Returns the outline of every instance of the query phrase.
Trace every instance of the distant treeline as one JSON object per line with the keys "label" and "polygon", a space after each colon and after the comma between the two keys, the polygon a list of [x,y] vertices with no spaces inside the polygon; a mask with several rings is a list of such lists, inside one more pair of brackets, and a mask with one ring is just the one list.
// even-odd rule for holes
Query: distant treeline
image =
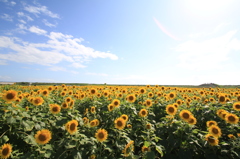
{"label": "distant treeline", "polygon": [[[128,84],[109,84],[103,83],[105,84],[99,84],[83,83],[53,83],[37,82],[16,82],[17,85],[27,86],[31,85],[32,86],[38,86],[47,85],[58,86],[64,84],[68,86],[73,86],[73,85],[77,86],[81,86],[96,85],[100,86],[100,85],[117,86],[147,86],[138,84],[140,85],[134,84],[136,85]],[[193,88],[218,88],[216,87],[221,88],[240,88],[240,85],[220,85],[212,83],[204,83],[206,84],[196,85],[160,85],[158,86],[172,87],[176,87]],[[149,86],[153,87],[156,85],[151,85]]]}

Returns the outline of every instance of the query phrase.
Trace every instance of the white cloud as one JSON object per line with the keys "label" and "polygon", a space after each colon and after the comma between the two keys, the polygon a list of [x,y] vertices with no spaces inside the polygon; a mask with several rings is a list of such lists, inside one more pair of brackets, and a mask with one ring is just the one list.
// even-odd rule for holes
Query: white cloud
{"label": "white cloud", "polygon": [[4,14],[0,16],[0,18],[1,18],[7,21],[13,21],[13,17],[9,15],[4,13]]}
{"label": "white cloud", "polygon": [[110,76],[108,74],[102,73],[97,73],[89,72],[85,74],[87,75],[100,76]]}
{"label": "white cloud", "polygon": [[33,33],[35,33],[39,35],[44,35],[48,32],[35,26],[33,26],[29,28],[29,31]]}
{"label": "white cloud", "polygon": [[13,6],[16,5],[16,2],[12,1],[9,3]]}
{"label": "white cloud", "polygon": [[52,71],[66,71],[66,68],[62,67],[55,66],[48,68]]}
{"label": "white cloud", "polygon": [[0,75],[0,80],[3,81],[7,81],[12,80],[12,78],[8,76],[4,76]]}
{"label": "white cloud", "polygon": [[7,65],[7,62],[4,60],[0,60],[0,65]]}
{"label": "white cloud", "polygon": [[49,22],[45,19],[42,20],[42,21],[46,26],[51,27],[56,27],[56,24],[53,24]]}
{"label": "white cloud", "polygon": [[21,23],[25,24],[27,23],[23,20],[21,19],[17,20]]}
{"label": "white cloud", "polygon": [[[19,23],[19,28],[23,30],[28,30],[39,35],[44,35],[50,39],[45,43],[31,43],[27,42],[15,37],[10,38],[5,36],[0,36],[0,48],[6,48],[11,49],[11,52],[3,54],[0,53],[0,59],[13,61],[23,63],[31,63],[50,66],[61,62],[66,61],[71,63],[67,66],[77,68],[82,68],[87,67],[83,63],[90,60],[92,58],[109,58],[113,60],[119,59],[118,57],[111,53],[102,52],[94,50],[93,48],[87,47],[80,43],[84,40],[81,38],[75,38],[71,35],[68,35],[60,33],[52,32],[48,35],[46,31],[34,26],[27,29],[25,25]],[[51,68],[56,70],[58,68]]]}
{"label": "white cloud", "polygon": [[53,18],[59,18],[59,15],[51,12],[51,10],[50,12],[46,6],[37,5],[39,6],[26,5],[25,7],[24,5],[24,10],[25,10],[36,15],[40,14],[44,14]]}
{"label": "white cloud", "polygon": [[238,39],[234,38],[234,36],[237,32],[235,29],[234,31],[230,31],[224,35],[216,38],[213,38],[199,42],[191,40],[183,43],[177,46],[176,51],[179,52],[183,52],[179,57],[180,62],[178,66],[189,69],[195,70],[202,70],[209,69],[207,70],[218,68],[222,68],[221,63],[228,60],[231,50],[240,50],[240,42]]}
{"label": "white cloud", "polygon": [[71,67],[80,68],[85,68],[87,66],[85,66],[80,63],[75,62],[70,65]]}
{"label": "white cloud", "polygon": [[26,21],[33,21],[33,19],[29,16],[22,12],[19,12],[17,13],[18,17],[24,17],[28,20]]}

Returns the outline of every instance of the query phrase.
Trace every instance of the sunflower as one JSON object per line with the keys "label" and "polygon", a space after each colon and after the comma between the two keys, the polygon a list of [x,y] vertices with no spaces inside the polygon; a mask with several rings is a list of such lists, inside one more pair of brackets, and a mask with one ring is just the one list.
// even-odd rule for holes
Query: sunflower
{"label": "sunflower", "polygon": [[218,98],[219,98],[219,103],[224,104],[226,103],[226,98],[224,94],[220,94]]}
{"label": "sunflower", "polygon": [[75,101],[74,100],[70,100],[72,101],[69,103],[69,108],[71,109],[74,105]]}
{"label": "sunflower", "polygon": [[10,144],[5,144],[1,146],[0,153],[0,158],[6,159],[10,157],[12,150],[12,145]]}
{"label": "sunflower", "polygon": [[41,129],[43,130],[39,130],[37,133],[36,135],[35,133],[35,139],[37,143],[42,145],[47,143],[51,140],[52,136],[51,132],[47,129]]}
{"label": "sunflower", "polygon": [[93,105],[90,110],[90,112],[94,114],[95,112],[96,114],[96,109]]}
{"label": "sunflower", "polygon": [[150,148],[146,147],[147,146],[142,146],[141,150],[142,152],[146,152],[150,151]]}
{"label": "sunflower", "polygon": [[219,138],[217,137],[221,137],[222,133],[221,134],[221,129],[217,126],[215,125],[213,125],[208,128],[209,133],[213,135],[213,136]]}
{"label": "sunflower", "polygon": [[[94,126],[98,126],[100,123],[98,119],[93,119],[95,120],[90,121],[94,123]],[[90,124],[91,126],[91,123]]]}
{"label": "sunflower", "polygon": [[90,94],[93,95],[94,95],[98,92],[97,91],[95,88],[91,88],[90,90]]}
{"label": "sunflower", "polygon": [[175,102],[179,105],[181,105],[183,101],[180,99],[179,99]]}
{"label": "sunflower", "polygon": [[139,113],[139,116],[144,117],[146,117],[148,115],[148,111],[145,109],[141,109]]}
{"label": "sunflower", "polygon": [[71,135],[75,133],[77,131],[78,121],[76,120],[72,120],[70,121],[65,124],[65,128]]}
{"label": "sunflower", "polygon": [[64,102],[63,102],[61,106],[62,106],[63,109],[67,109],[68,107],[68,103]]}
{"label": "sunflower", "polygon": [[114,121],[115,127],[116,128],[120,130],[124,129],[125,125],[126,127],[126,122],[123,118],[119,117],[121,118],[118,118]]}
{"label": "sunflower", "polygon": [[151,99],[147,99],[145,102],[147,107],[151,107],[152,105],[152,100]]}
{"label": "sunflower", "polygon": [[228,134],[228,137],[231,139],[236,139],[236,137],[232,134]]}
{"label": "sunflower", "polygon": [[142,94],[146,93],[146,89],[142,88],[140,88],[139,91],[140,94]]}
{"label": "sunflower", "polygon": [[120,116],[122,117],[121,118],[125,120],[127,123],[128,119],[128,115],[124,114]]}
{"label": "sunflower", "polygon": [[98,129],[96,133],[95,134],[96,139],[100,142],[102,142],[106,140],[108,136],[108,132],[104,129]]}
{"label": "sunflower", "polygon": [[191,125],[196,125],[197,121],[195,117],[194,116],[190,116],[189,120],[187,122]]}
{"label": "sunflower", "polygon": [[168,94],[168,96],[170,99],[174,99],[176,97],[176,93],[174,92],[172,92]]}
{"label": "sunflower", "polygon": [[188,121],[192,115],[190,111],[186,110],[182,110],[179,114],[180,118],[184,120],[184,121]]}
{"label": "sunflower", "polygon": [[125,147],[123,151],[123,155],[124,157],[128,157],[133,150],[134,152],[134,141],[131,140]]}
{"label": "sunflower", "polygon": [[44,96],[48,96],[49,94],[49,90],[47,89],[43,89],[45,90],[42,90],[41,94]]}
{"label": "sunflower", "polygon": [[92,120],[91,122],[90,120],[90,127],[94,127],[97,126],[96,120]]}
{"label": "sunflower", "polygon": [[209,127],[213,125],[217,125],[216,126],[218,125],[216,121],[214,121],[210,120],[212,121],[207,121],[206,124],[207,127]]}
{"label": "sunflower", "polygon": [[132,128],[132,126],[133,125],[129,124],[128,123],[127,128]]}
{"label": "sunflower", "polygon": [[16,91],[12,90],[8,90],[10,91],[5,92],[2,97],[6,102],[11,102],[16,100],[17,99],[17,95],[18,95]]}
{"label": "sunflower", "polygon": [[62,97],[66,95],[67,94],[66,91],[62,91],[60,94],[61,97],[62,95]]}
{"label": "sunflower", "polygon": [[151,124],[149,123],[147,124],[146,125],[146,129],[151,129]]}
{"label": "sunflower", "polygon": [[83,120],[84,125],[87,125],[89,123],[89,119],[86,117],[84,117]]}
{"label": "sunflower", "polygon": [[237,111],[240,111],[240,102],[235,102],[233,105],[233,109]]}
{"label": "sunflower", "polygon": [[68,103],[69,103],[73,100],[72,99],[71,97],[67,97],[66,99],[65,97],[65,102]]}
{"label": "sunflower", "polygon": [[136,98],[134,94],[129,94],[126,98],[128,102],[133,103],[135,102]]}
{"label": "sunflower", "polygon": [[89,159],[95,159],[96,157],[96,155],[92,154]]}
{"label": "sunflower", "polygon": [[53,114],[57,114],[61,111],[61,107],[57,104],[52,104],[48,105],[50,106],[50,112]]}
{"label": "sunflower", "polygon": [[153,98],[154,96],[155,95],[151,92],[149,92],[148,95],[149,98]]}
{"label": "sunflower", "polygon": [[116,99],[115,98],[112,102],[112,105],[114,105],[114,107],[119,107],[120,105],[120,100]]}
{"label": "sunflower", "polygon": [[108,111],[111,111],[115,108],[113,104],[109,104],[108,107]]}
{"label": "sunflower", "polygon": [[44,101],[42,97],[35,97],[34,99],[33,97],[32,103],[36,106],[42,105]]}
{"label": "sunflower", "polygon": [[208,134],[205,136],[205,140],[209,142],[208,143],[212,146],[214,146],[218,145],[219,141],[218,138],[214,137],[212,134]]}
{"label": "sunflower", "polygon": [[237,124],[239,121],[239,119],[237,115],[230,113],[228,113],[225,117],[226,122],[232,124]]}
{"label": "sunflower", "polygon": [[166,110],[167,114],[171,115],[175,115],[177,112],[177,108],[176,107],[172,105],[168,105],[166,108]]}

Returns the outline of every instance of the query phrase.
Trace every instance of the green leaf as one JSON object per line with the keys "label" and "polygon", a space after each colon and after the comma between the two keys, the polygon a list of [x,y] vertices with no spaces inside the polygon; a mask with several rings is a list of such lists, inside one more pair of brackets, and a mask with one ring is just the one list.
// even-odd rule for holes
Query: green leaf
{"label": "green leaf", "polygon": [[3,137],[3,141],[6,142],[9,140],[8,136],[4,135]]}
{"label": "green leaf", "polygon": [[147,152],[146,155],[146,159],[154,159],[155,157],[155,153],[151,151],[152,152]]}
{"label": "green leaf", "polygon": [[144,141],[144,146],[149,147],[151,145],[150,142],[146,141]]}
{"label": "green leaf", "polygon": [[16,123],[16,119],[11,116],[12,117],[7,118],[7,123],[12,124]]}
{"label": "green leaf", "polygon": [[163,156],[163,154],[162,147],[160,146],[156,146],[156,149],[161,156]]}
{"label": "green leaf", "polygon": [[74,159],[82,159],[80,152],[76,152],[78,153],[74,156]]}

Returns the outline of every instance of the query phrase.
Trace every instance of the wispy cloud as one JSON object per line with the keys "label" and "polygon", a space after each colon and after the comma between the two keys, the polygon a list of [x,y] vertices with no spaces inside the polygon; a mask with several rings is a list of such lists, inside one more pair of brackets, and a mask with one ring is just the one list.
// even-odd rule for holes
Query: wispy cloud
{"label": "wispy cloud", "polygon": [[33,21],[33,19],[28,15],[22,12],[19,12],[17,13],[18,17],[23,17],[27,19],[27,21]]}
{"label": "wispy cloud", "polygon": [[181,40],[179,38],[175,36],[164,27],[156,18],[153,18],[158,27],[162,30],[162,32],[169,36],[170,37],[175,40]]}
{"label": "wispy cloud", "polygon": [[18,26],[24,30],[28,30],[39,35],[43,35],[50,39],[45,43],[31,43],[20,39],[15,37],[0,36],[0,48],[7,48],[11,50],[9,53],[0,54],[0,59],[18,62],[23,63],[33,63],[43,65],[49,65],[49,66],[65,61],[69,62],[69,67],[82,68],[87,67],[83,63],[87,61],[92,58],[109,58],[113,60],[117,60],[118,58],[117,56],[111,53],[107,52],[108,53],[94,50],[93,48],[87,47],[80,43],[84,40],[81,38],[75,38],[71,35],[54,32],[48,33],[44,30],[37,27],[33,26],[28,29],[22,24]]}
{"label": "wispy cloud", "polygon": [[0,65],[7,65],[7,62],[4,60],[0,60]]}
{"label": "wispy cloud", "polygon": [[51,27],[56,27],[56,24],[53,24],[49,22],[45,19],[42,20],[42,21],[46,26]]}
{"label": "wispy cloud", "polygon": [[24,10],[34,14],[36,15],[43,14],[53,18],[59,18],[59,15],[50,11],[46,6],[40,6],[42,5],[35,6],[29,5],[25,5],[24,8]]}
{"label": "wispy cloud", "polygon": [[230,54],[232,50],[240,50],[240,41],[234,37],[238,31],[234,30],[230,31],[223,35],[218,37],[205,40],[199,42],[199,41],[190,40],[181,44],[177,46],[176,51],[179,52],[183,52],[179,57],[180,62],[178,66],[188,69],[204,70],[208,69],[209,70],[219,68],[223,67],[221,66],[222,62],[229,60],[229,54]]}
{"label": "wispy cloud", "polygon": [[0,0],[0,2],[3,2],[10,6],[12,6],[16,5],[16,2],[12,1],[4,0]]}
{"label": "wispy cloud", "polygon": [[87,72],[86,75],[99,76],[110,76],[107,74],[103,73],[99,73]]}
{"label": "wispy cloud", "polygon": [[33,26],[29,28],[29,31],[33,33],[35,33],[39,35],[44,35],[48,32],[35,26]]}
{"label": "wispy cloud", "polygon": [[0,16],[0,18],[1,18],[7,21],[13,21],[13,16],[8,15],[10,14],[5,14],[4,12],[4,14]]}

